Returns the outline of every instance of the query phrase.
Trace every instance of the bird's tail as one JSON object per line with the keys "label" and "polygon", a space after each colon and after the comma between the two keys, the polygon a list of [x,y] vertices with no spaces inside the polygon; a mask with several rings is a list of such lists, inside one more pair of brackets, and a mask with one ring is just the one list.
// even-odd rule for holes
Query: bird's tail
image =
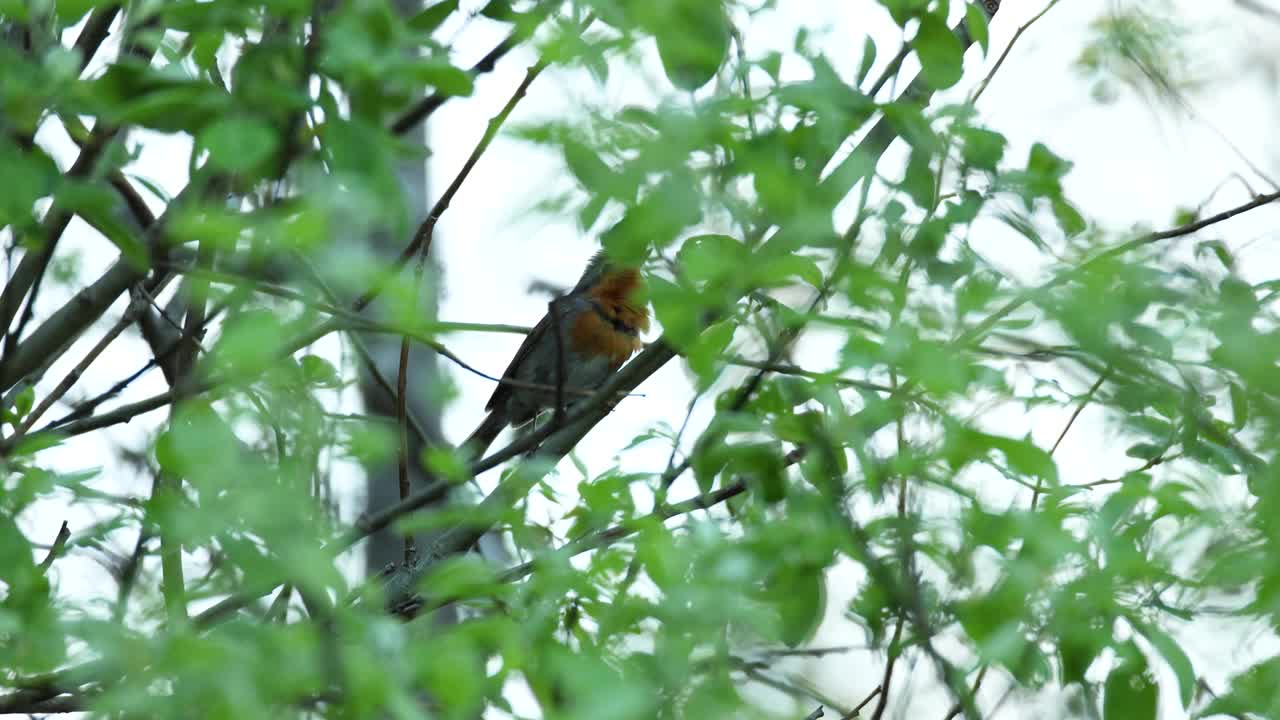
{"label": "bird's tail", "polygon": [[508,423],[506,414],[495,409],[489,413],[481,423],[460,446],[467,458],[473,461],[479,459],[493,442],[497,436]]}

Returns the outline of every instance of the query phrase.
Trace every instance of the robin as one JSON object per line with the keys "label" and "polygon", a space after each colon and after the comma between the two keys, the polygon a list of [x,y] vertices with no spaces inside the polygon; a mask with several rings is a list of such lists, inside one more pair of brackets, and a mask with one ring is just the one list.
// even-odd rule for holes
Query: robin
{"label": "robin", "polygon": [[[614,265],[602,251],[593,256],[583,274],[571,291],[552,303],[556,316],[549,310],[526,337],[502,376],[502,380],[485,406],[489,414],[463,444],[472,458],[481,456],[505,426],[521,427],[557,402],[556,382],[561,382],[564,402],[569,406],[597,388],[641,347],[640,333],[649,330],[648,308],[633,298],[642,283],[638,268]],[[554,333],[558,326],[560,337],[558,344]]]}

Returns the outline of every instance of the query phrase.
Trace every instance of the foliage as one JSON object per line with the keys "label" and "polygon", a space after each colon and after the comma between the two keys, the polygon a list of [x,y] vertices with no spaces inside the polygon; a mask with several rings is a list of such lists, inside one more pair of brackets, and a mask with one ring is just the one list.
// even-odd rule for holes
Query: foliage
{"label": "foliage", "polygon": [[[1274,623],[1280,610],[1276,568],[1280,360],[1274,281],[1246,281],[1227,242],[1195,233],[1234,214],[1186,213],[1168,233],[1100,228],[1068,193],[1069,152],[1039,142],[1020,150],[965,97],[936,91],[966,86],[963,60],[988,51],[987,18],[978,7],[933,0],[880,0],[922,71],[909,85],[891,48],[866,37],[861,68],[837,67],[801,32],[790,52],[751,54],[737,44],[786,2],[435,1],[405,19],[385,0],[331,3],[296,0],[131,3],[49,0],[0,3],[8,43],[0,46],[0,160],[8,180],[0,211],[14,267],[1,295],[3,412],[0,577],[1,711],[171,717],[499,717],[501,712],[559,718],[746,717],[767,711],[749,685],[782,685],[772,663],[811,641],[829,605],[831,571],[859,578],[851,603],[834,610],[859,623],[874,648],[931,665],[961,714],[978,718],[980,677],[1031,692],[1067,689],[1079,717],[1155,718],[1160,698],[1177,713],[1274,716],[1275,657],[1240,672],[1215,700],[1201,697],[1201,668],[1181,647],[1176,630],[1213,610]],[[604,107],[506,129],[562,156],[575,191],[554,201],[617,260],[642,263],[661,337],[565,421],[530,436],[483,502],[410,513],[495,464],[433,446],[420,459],[445,479],[383,515],[344,523],[324,482],[331,462],[393,459],[409,426],[331,412],[354,372],[310,346],[357,330],[393,332],[440,352],[456,327],[420,310],[418,262],[439,217],[412,218],[395,170],[402,158],[424,154],[407,133],[442,103],[462,104],[491,65],[458,66],[440,28],[465,16],[509,31],[497,57],[518,46],[538,56],[507,111],[547,72],[632,73],[651,54],[667,76],[669,97],[648,106]],[[705,427],[683,427],[684,406],[631,443],[669,446],[667,469],[556,465],[604,413],[612,391],[634,389],[668,361],[682,364],[713,417]],[[1129,442],[1127,471],[1072,485],[1056,443],[988,421],[993,408],[1023,408],[1070,425],[1083,408]],[[388,577],[353,578],[342,554],[376,526],[396,522],[439,538]],[[158,409],[130,458],[152,490],[142,499],[114,495],[111,477],[65,467],[110,444],[107,429]],[[149,396],[116,368],[95,396],[67,392],[101,352],[137,327],[167,389]],[[144,131],[192,139],[187,189],[169,198],[131,162]],[[119,249],[118,263],[52,278],[73,215]],[[973,239],[998,227],[1037,251],[1043,281],[1028,287],[981,254]],[[87,593],[49,565],[127,544],[109,586]],[[583,476],[578,495],[545,527],[526,501],[551,472]],[[45,551],[49,502],[93,510],[95,520]],[[466,552],[481,534],[499,529],[525,563],[503,568]],[[376,233],[403,240],[403,262],[388,267],[360,240]],[[828,364],[797,348],[819,326],[838,346]],[[79,145],[75,160],[62,162],[42,135],[57,128]],[[1111,23],[1130,36],[1128,55],[1155,47],[1139,25]],[[420,619],[451,602],[469,611],[453,625]],[[61,290],[78,295],[55,312],[34,301]],[[1089,48],[1086,68],[1104,73],[1114,56]],[[877,663],[882,701],[901,700]],[[364,312],[375,296],[388,310],[385,323]],[[479,155],[507,116],[494,118]]]}

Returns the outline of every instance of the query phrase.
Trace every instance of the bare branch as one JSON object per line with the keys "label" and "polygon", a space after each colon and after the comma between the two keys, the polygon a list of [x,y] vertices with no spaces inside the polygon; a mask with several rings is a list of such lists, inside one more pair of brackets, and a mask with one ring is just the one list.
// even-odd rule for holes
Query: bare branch
{"label": "bare branch", "polygon": [[[480,140],[453,180],[435,204],[425,220],[420,224],[411,241],[392,264],[389,272],[396,273],[424,246],[429,246],[437,222],[450,205],[453,199],[472,170],[491,144],[497,133],[516,106],[525,95],[532,82],[549,66],[549,61],[541,60],[528,69],[524,78],[500,112],[490,120]],[[359,313],[380,295],[386,283],[378,283],[368,290],[355,301],[352,308]]]}

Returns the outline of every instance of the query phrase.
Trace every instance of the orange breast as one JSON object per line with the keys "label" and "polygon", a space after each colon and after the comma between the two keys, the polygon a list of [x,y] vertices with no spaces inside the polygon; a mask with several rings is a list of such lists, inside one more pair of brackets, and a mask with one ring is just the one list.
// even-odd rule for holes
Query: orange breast
{"label": "orange breast", "polygon": [[[611,366],[617,368],[643,345],[638,337],[617,330],[611,323],[594,311],[590,309],[579,314],[570,330],[570,340],[573,350],[582,354],[607,357]],[[647,327],[647,316],[643,324]],[[626,322],[621,317],[619,321]]]}

